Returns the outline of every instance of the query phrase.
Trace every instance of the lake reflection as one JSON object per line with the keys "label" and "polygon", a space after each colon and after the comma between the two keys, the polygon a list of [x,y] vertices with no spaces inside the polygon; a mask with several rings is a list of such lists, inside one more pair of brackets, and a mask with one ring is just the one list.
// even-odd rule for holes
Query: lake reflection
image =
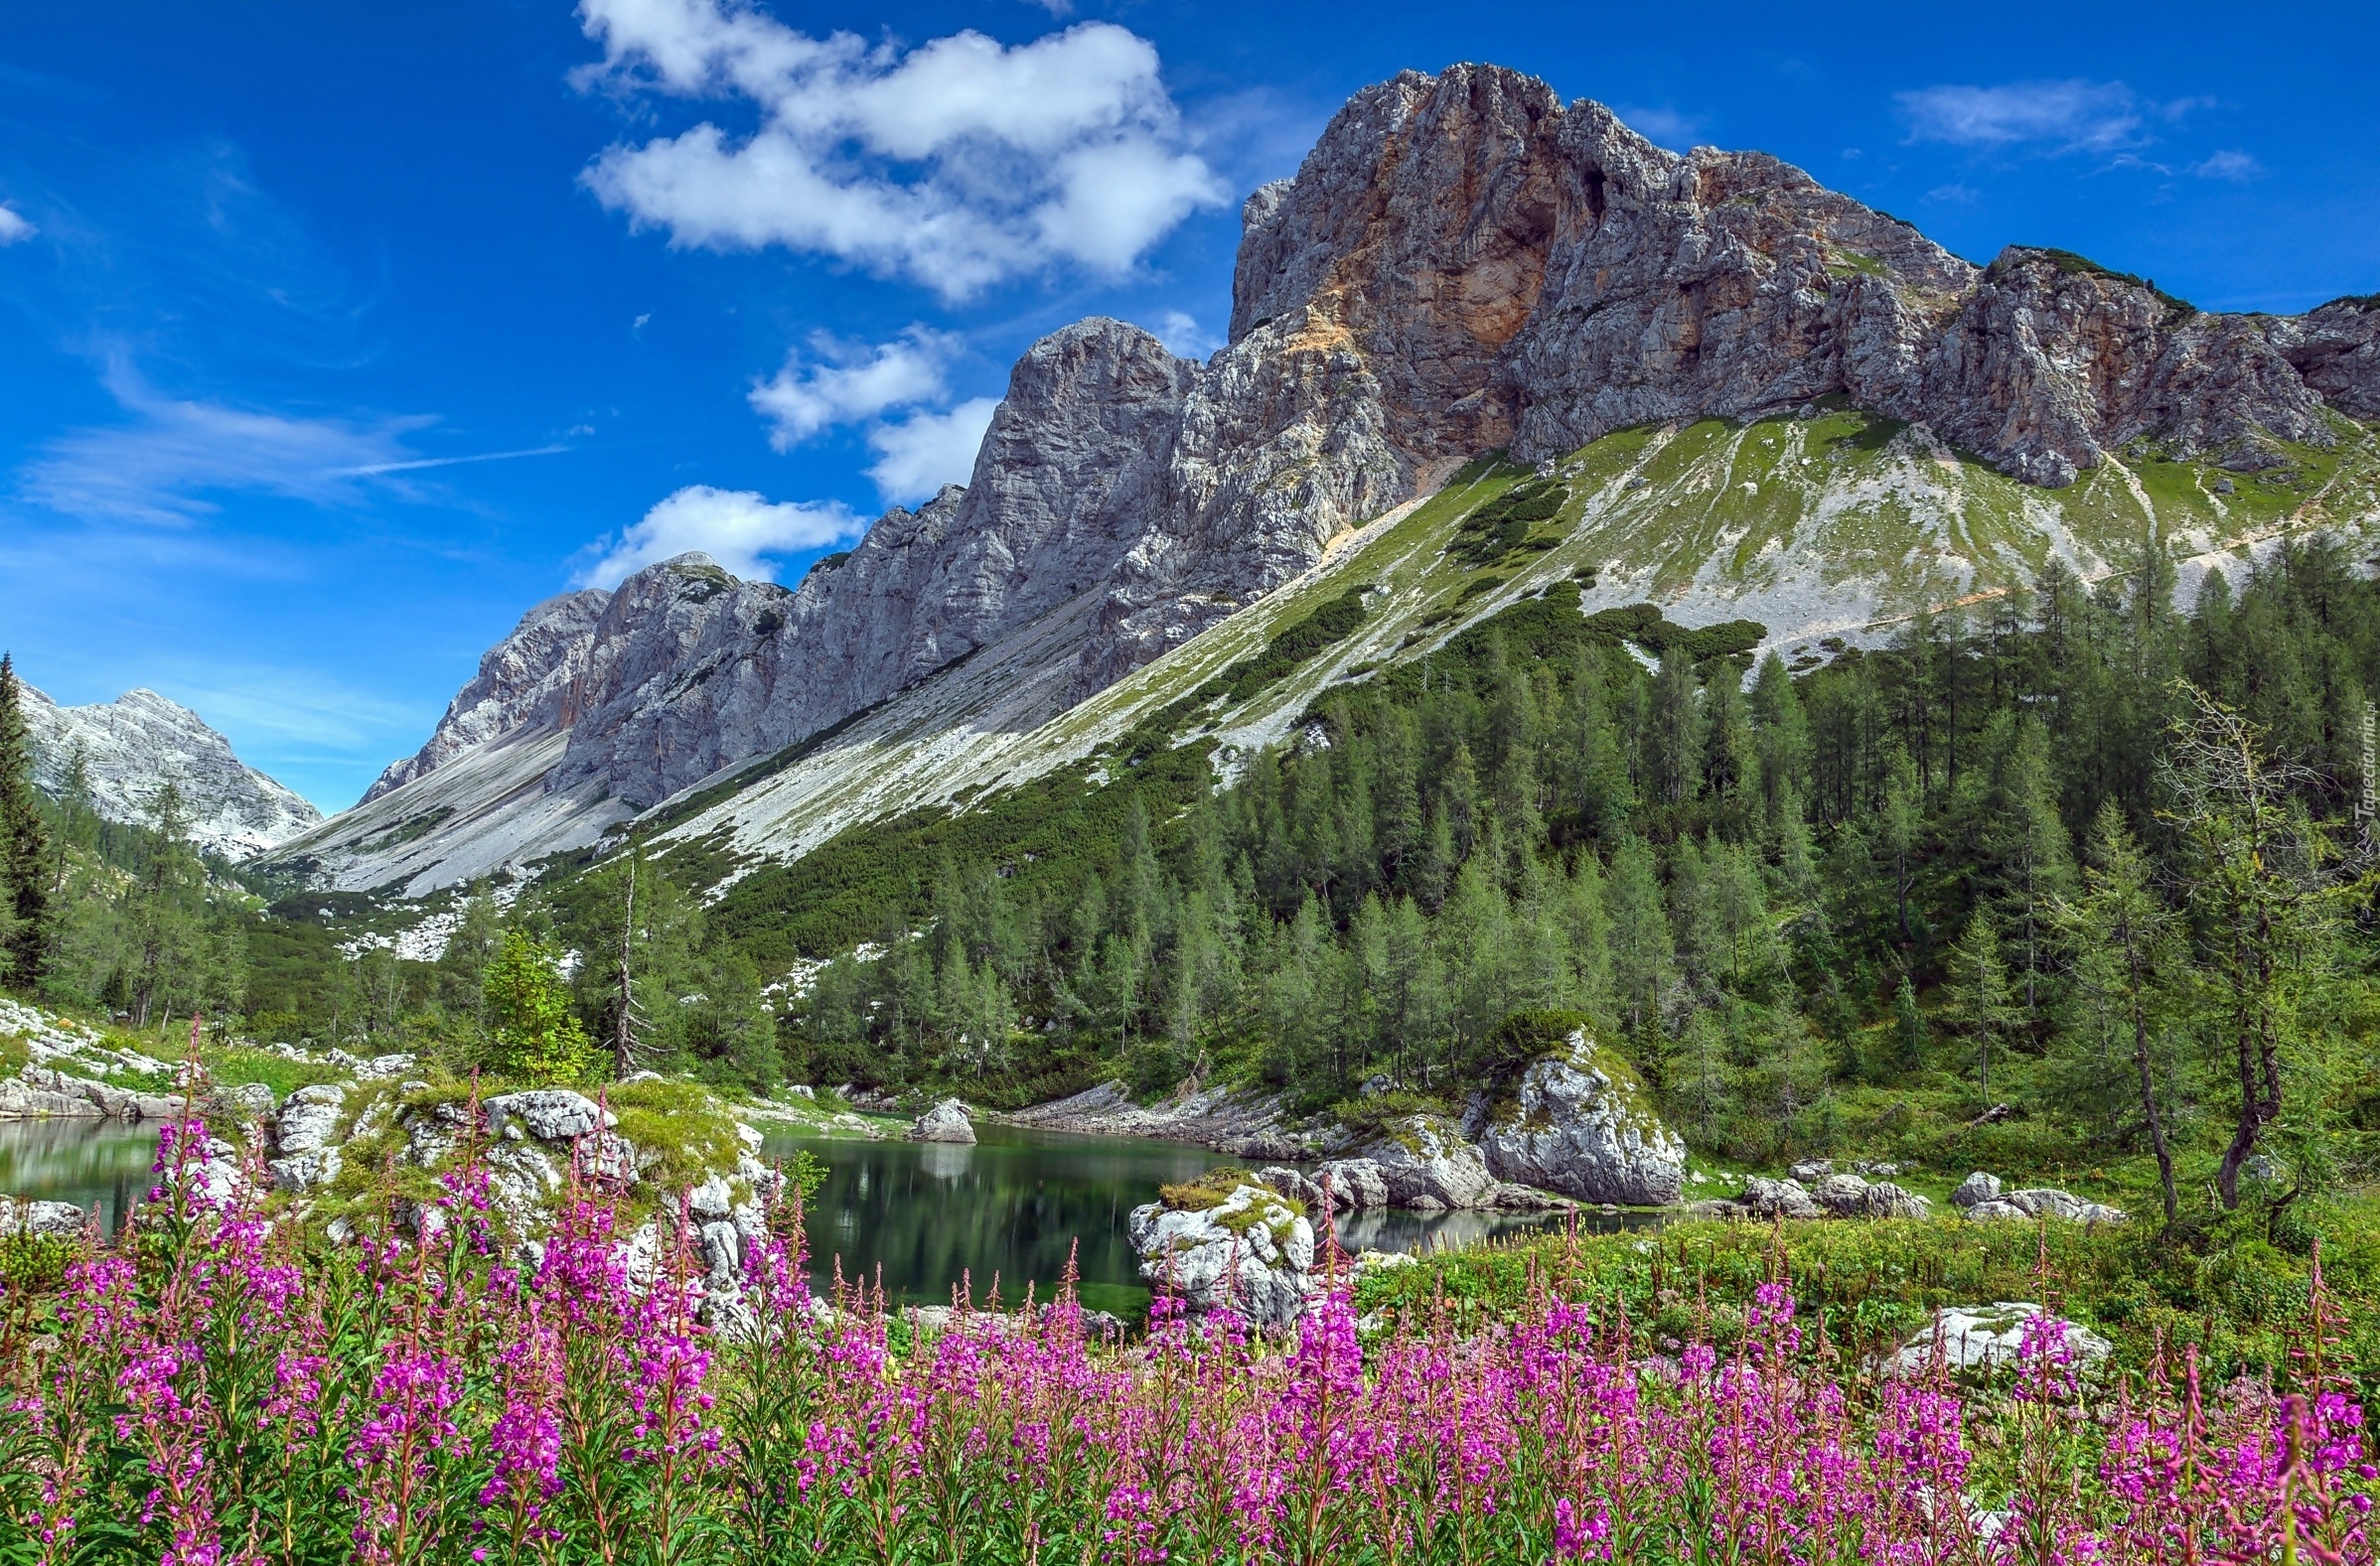
{"label": "lake reflection", "polygon": [[[846,1281],[879,1281],[893,1302],[944,1304],[965,1277],[981,1299],[997,1276],[1003,1300],[1014,1303],[1030,1280],[1048,1298],[1076,1244],[1084,1304],[1129,1316],[1144,1309],[1148,1294],[1124,1229],[1130,1209],[1156,1199],[1160,1184],[1184,1182],[1232,1160],[1188,1144],[1077,1135],[978,1122],[976,1146],[825,1140],[779,1131],[769,1137],[770,1157],[805,1148],[828,1167],[827,1179],[811,1207],[812,1276],[823,1288],[839,1258]],[[1533,1214],[1386,1211],[1346,1215],[1338,1238],[1347,1251],[1451,1248],[1561,1220]],[[1644,1216],[1584,1214],[1582,1224],[1596,1228],[1627,1226]]]}
{"label": "lake reflection", "polygon": [[148,1194],[158,1129],[110,1120],[45,1119],[0,1122],[0,1194],[22,1201],[60,1201],[87,1210],[97,1204],[106,1232],[119,1231],[132,1210]]}

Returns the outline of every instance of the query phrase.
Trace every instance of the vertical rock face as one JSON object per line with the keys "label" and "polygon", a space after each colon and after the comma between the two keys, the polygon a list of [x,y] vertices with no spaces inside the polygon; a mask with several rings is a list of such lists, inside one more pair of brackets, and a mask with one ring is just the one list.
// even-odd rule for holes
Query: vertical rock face
{"label": "vertical rock face", "polygon": [[193,712],[147,688],[129,691],[112,702],[63,708],[39,690],[26,686],[24,708],[34,752],[36,784],[56,797],[68,791],[78,757],[93,807],[108,820],[146,822],[156,791],[170,780],[182,794],[191,838],[202,848],[240,860],[294,838],[323,819],[310,802],[238,759],[227,740]]}
{"label": "vertical rock face", "polygon": [[528,611],[513,632],[482,656],[477,674],[454,697],[431,739],[413,756],[391,764],[362,797],[366,803],[433,770],[466,749],[525,727],[564,728],[576,717],[574,698],[595,642],[598,623],[613,595],[598,588],[553,597]]}
{"label": "vertical rock face", "polygon": [[1176,358],[1140,329],[1098,318],[1050,334],[1019,359],[967,486],[884,515],[849,554],[822,562],[794,590],[737,581],[697,555],[647,568],[610,595],[578,593],[540,607],[485,661],[423,753],[389,770],[374,793],[415,779],[472,746],[535,724],[569,731],[548,790],[579,788],[642,808],[724,768],[812,736],[1062,606],[1085,614],[1072,694],[1096,691],[1313,565],[1334,535],[1413,497],[1461,460],[1497,447],[1542,460],[1630,425],[1771,413],[1832,396],[1922,426],[2034,485],[2061,486],[2134,440],[2247,469],[2287,460],[2275,442],[2331,443],[2333,411],[2380,418],[2380,306],[2347,299],[2296,320],[2211,316],[2066,252],[2013,247],[1982,269],[1767,154],[1659,149],[1592,101],[1565,104],[1542,81],[1489,66],[1459,66],[1433,76],[1410,71],[1355,94],[1291,179],[1264,187],[1246,202],[1229,346],[1203,365]]}

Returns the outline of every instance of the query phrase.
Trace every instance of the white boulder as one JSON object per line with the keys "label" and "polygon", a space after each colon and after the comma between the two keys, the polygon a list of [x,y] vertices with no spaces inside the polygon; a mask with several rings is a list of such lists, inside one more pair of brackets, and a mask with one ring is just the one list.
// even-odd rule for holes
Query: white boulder
{"label": "white boulder", "polygon": [[1532,1064],[1522,1075],[1514,1104],[1501,1112],[1482,1113],[1477,1137],[1487,1170],[1500,1180],[1548,1190],[1587,1203],[1659,1206],[1677,1204],[1683,1192],[1687,1158],[1686,1145],[1662,1123],[1631,1067],[1580,1029],[1572,1031],[1558,1049]]}
{"label": "white boulder", "polygon": [[1364,1156],[1379,1168],[1390,1206],[1418,1210],[1467,1210],[1485,1206],[1499,1183],[1490,1171],[1480,1148],[1464,1138],[1455,1123],[1434,1114],[1412,1114],[1390,1122],[1382,1139],[1364,1150]]}
{"label": "white boulder", "polygon": [[1274,1191],[1259,1185],[1241,1184],[1216,1206],[1201,1210],[1176,1210],[1152,1203],[1132,1210],[1126,1229],[1140,1261],[1140,1274],[1156,1288],[1178,1294],[1192,1311],[1235,1310],[1264,1332],[1277,1335],[1296,1321],[1305,1308],[1316,1243],[1312,1224]]}
{"label": "white boulder", "polygon": [[971,1124],[967,1105],[957,1097],[943,1099],[917,1118],[907,1134],[907,1139],[915,1142],[957,1144],[972,1144],[977,1140]]}
{"label": "white boulder", "polygon": [[[2043,1314],[2040,1305],[2029,1302],[1998,1302],[1991,1305],[1946,1307],[1936,1312],[1935,1324],[1916,1334],[1886,1362],[1887,1373],[1910,1374],[1922,1372],[1931,1361],[1938,1333],[1946,1365],[1955,1372],[1974,1373],[2016,1365],[2028,1321]],[[2103,1363],[2113,1352],[2107,1339],[2079,1325],[2066,1323],[2063,1343],[2075,1368],[2089,1368]]]}
{"label": "white boulder", "polygon": [[483,1104],[491,1137],[503,1138],[510,1126],[518,1125],[529,1138],[548,1143],[568,1143],[600,1128],[609,1129],[617,1124],[617,1117],[583,1094],[567,1089],[551,1088],[519,1091],[488,1098]]}

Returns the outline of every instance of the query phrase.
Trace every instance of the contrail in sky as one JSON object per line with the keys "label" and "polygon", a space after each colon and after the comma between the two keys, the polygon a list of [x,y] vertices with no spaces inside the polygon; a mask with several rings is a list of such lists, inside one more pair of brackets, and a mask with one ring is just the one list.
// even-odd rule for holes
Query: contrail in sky
{"label": "contrail in sky", "polygon": [[544,447],[451,457],[419,459],[378,464],[335,470],[335,477],[378,476],[391,473],[456,465],[566,453],[575,449],[562,445],[549,445]]}

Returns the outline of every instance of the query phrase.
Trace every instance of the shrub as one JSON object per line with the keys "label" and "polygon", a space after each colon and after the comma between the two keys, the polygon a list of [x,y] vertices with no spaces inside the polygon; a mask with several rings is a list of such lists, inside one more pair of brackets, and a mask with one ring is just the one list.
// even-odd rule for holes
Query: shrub
{"label": "shrub", "polygon": [[489,966],[484,981],[484,1000],[492,1031],[485,1066],[500,1076],[532,1084],[569,1084],[587,1079],[595,1070],[596,1053],[570,1004],[568,992],[558,975],[556,954],[518,928],[506,932],[502,948]]}
{"label": "shrub", "polygon": [[1356,1136],[1358,1146],[1373,1144],[1390,1136],[1394,1125],[1413,1115],[1444,1115],[1451,1112],[1444,1098],[1430,1094],[1401,1089],[1393,1089],[1368,1096],[1345,1100],[1332,1107],[1329,1114]]}

